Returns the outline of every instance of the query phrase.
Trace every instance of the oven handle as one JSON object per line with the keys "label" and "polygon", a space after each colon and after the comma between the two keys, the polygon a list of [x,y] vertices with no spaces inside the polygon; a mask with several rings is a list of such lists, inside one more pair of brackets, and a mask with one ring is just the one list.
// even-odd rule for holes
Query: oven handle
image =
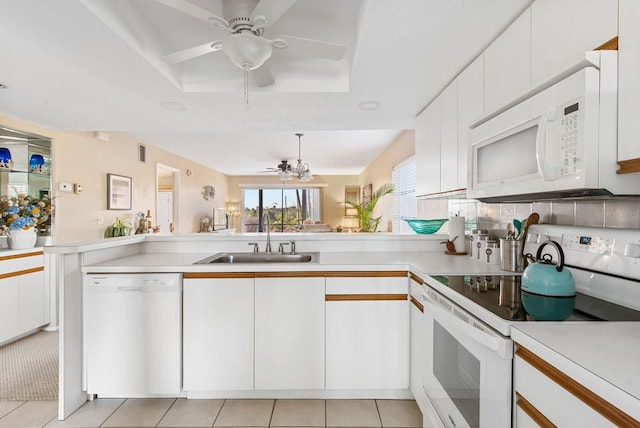
{"label": "oven handle", "polygon": [[[494,352],[504,359],[511,359],[512,356],[507,347],[500,345],[505,343],[502,338],[490,333],[483,331],[464,321],[459,318],[439,305],[429,293],[422,293],[426,304],[430,307],[433,312],[433,318],[437,319],[443,323],[446,323],[446,327],[455,329],[460,333],[468,337]],[[425,306],[425,313],[427,313],[427,309]]]}

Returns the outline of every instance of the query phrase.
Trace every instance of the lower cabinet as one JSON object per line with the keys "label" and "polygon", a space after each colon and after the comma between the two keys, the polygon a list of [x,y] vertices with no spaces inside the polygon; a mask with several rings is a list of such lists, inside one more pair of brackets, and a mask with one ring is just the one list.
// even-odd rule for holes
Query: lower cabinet
{"label": "lower cabinet", "polygon": [[252,273],[248,278],[212,278],[184,279],[183,286],[183,387],[185,391],[250,390],[254,389],[254,281]]}
{"label": "lower cabinet", "polygon": [[410,389],[420,408],[423,409],[422,403],[426,398],[423,388],[426,369],[427,341],[426,326],[423,314],[424,308],[421,302],[421,287],[423,283],[421,279],[412,277],[410,284],[410,383]]}
{"label": "lower cabinet", "polygon": [[617,426],[634,427],[640,427],[640,423],[582,385],[532,352],[518,344],[514,359],[515,422],[517,428],[540,427],[613,427]]}
{"label": "lower cabinet", "polygon": [[325,358],[324,340],[325,332],[325,277],[261,278],[256,273],[255,286],[255,389],[260,390],[274,390],[325,389],[325,374],[324,370]]}
{"label": "lower cabinet", "polygon": [[[326,316],[326,389],[407,389],[409,385],[409,303],[407,299],[408,280],[406,272],[399,272],[397,277],[390,276],[386,277],[327,277]],[[383,271],[379,274],[391,274]]]}
{"label": "lower cabinet", "polygon": [[44,260],[41,250],[28,253],[0,257],[0,298],[0,344],[9,342],[48,323],[46,312],[47,304],[44,277]]}

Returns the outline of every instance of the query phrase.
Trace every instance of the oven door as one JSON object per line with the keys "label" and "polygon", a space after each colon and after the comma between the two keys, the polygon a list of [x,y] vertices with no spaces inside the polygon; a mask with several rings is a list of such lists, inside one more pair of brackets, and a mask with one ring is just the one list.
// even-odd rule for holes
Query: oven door
{"label": "oven door", "polygon": [[436,426],[453,427],[457,428],[468,427],[502,428],[511,426],[511,399],[513,343],[509,338],[500,335],[435,291],[428,286],[423,288],[425,305],[424,310],[428,350],[427,354],[424,387],[427,398],[437,417],[433,422]]}

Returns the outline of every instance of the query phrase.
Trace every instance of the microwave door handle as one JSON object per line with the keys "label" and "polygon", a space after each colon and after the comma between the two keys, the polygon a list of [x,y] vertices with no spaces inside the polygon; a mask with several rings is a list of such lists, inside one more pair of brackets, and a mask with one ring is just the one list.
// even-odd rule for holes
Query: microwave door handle
{"label": "microwave door handle", "polygon": [[[497,353],[501,353],[501,349],[498,338],[485,332],[481,331],[442,308],[435,302],[431,296],[423,294],[425,301],[430,307],[432,311],[438,315],[438,319],[442,324],[446,323],[447,328],[452,328],[464,335],[470,338],[493,351]],[[425,307],[425,312],[428,310]]]}
{"label": "microwave door handle", "polygon": [[541,118],[536,140],[536,157],[538,170],[543,180],[548,181],[556,178],[550,174],[549,171],[547,159],[547,124],[555,119],[556,110],[555,106],[550,106]]}

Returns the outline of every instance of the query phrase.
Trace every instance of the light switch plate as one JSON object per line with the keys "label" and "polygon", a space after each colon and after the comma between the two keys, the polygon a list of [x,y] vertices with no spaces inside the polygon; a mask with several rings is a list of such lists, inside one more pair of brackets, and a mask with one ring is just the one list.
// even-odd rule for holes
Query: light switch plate
{"label": "light switch plate", "polygon": [[68,183],[60,182],[58,186],[59,191],[64,192],[71,192],[73,191],[73,187],[71,183]]}

